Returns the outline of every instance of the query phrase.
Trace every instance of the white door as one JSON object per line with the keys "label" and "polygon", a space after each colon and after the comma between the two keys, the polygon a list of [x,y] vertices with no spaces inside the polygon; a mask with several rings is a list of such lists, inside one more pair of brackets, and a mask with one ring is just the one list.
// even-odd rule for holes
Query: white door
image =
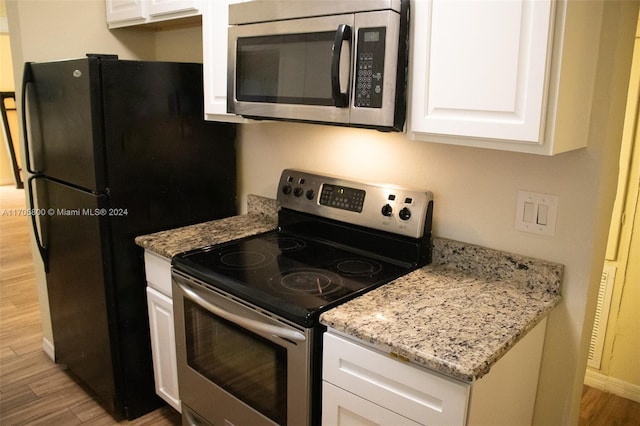
{"label": "white door", "polygon": [[413,80],[410,131],[432,134],[540,143],[543,134],[547,71],[553,0],[520,0],[498,1],[474,0],[418,0],[413,2],[414,27],[412,76]]}
{"label": "white door", "polygon": [[152,288],[147,287],[148,306],[155,382],[156,393],[177,410],[181,412],[181,406],[178,387],[177,369],[174,326],[173,319],[173,300]]}

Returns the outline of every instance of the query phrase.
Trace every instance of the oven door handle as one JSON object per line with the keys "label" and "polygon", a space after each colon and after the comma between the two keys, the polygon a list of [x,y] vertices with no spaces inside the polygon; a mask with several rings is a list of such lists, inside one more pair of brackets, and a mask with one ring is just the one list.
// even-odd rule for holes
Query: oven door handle
{"label": "oven door handle", "polygon": [[264,332],[272,335],[278,337],[292,341],[303,342],[307,339],[303,333],[290,329],[260,322],[255,320],[246,318],[229,312],[222,308],[208,301],[202,297],[194,290],[180,283],[176,283],[181,290],[187,295],[189,299],[200,306],[204,309],[222,318],[238,325],[251,331]]}

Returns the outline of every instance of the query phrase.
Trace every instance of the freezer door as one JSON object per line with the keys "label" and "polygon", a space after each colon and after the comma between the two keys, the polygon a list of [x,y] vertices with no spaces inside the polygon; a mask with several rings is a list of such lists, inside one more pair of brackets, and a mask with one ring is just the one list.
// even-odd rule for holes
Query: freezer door
{"label": "freezer door", "polygon": [[79,187],[95,191],[102,191],[106,185],[104,177],[104,149],[102,141],[101,107],[99,97],[98,58],[42,63],[29,63],[25,64],[23,112],[25,116],[26,147],[29,160],[29,171],[35,174],[43,174]]}
{"label": "freezer door", "polygon": [[101,68],[102,78],[103,108],[105,120],[105,141],[106,163],[112,207],[129,209],[125,223],[118,221],[133,236],[229,216],[236,214],[236,176],[235,125],[204,121],[202,65],[185,63],[121,61],[103,61]]}

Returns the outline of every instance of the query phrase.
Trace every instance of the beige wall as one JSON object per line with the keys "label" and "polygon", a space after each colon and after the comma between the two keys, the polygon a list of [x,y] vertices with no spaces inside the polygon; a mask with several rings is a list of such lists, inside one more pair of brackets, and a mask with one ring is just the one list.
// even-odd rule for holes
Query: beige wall
{"label": "beige wall", "polygon": [[[599,61],[593,116],[591,123],[561,123],[565,125],[584,125],[590,128],[588,148],[548,158],[537,156],[411,141],[404,134],[387,134],[374,131],[287,123],[261,123],[241,126],[238,140],[240,194],[243,205],[248,192],[274,198],[278,175],[284,167],[297,167],[362,179],[384,181],[430,189],[436,196],[434,235],[560,262],[566,266],[563,288],[564,299],[549,317],[534,423],[544,425],[567,425],[576,421],[596,298],[615,189],[624,104],[638,2],[609,0],[605,2],[605,17]],[[180,50],[164,51],[171,37],[168,33],[156,35],[128,30],[108,31],[104,25],[104,7],[96,1],[55,1],[39,0],[21,1],[9,0],[10,27],[16,62],[83,55],[86,51],[107,50],[132,58],[179,57]],[[556,235],[548,238],[514,230],[516,195],[520,189],[557,195],[560,199]],[[180,38],[197,46],[197,31],[185,31]]]}

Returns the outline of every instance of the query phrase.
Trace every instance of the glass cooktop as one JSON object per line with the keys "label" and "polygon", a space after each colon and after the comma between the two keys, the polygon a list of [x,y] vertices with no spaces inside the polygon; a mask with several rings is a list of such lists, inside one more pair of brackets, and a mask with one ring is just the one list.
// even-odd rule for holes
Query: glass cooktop
{"label": "glass cooktop", "polygon": [[298,324],[308,327],[316,325],[321,312],[407,273],[414,268],[401,266],[365,255],[352,252],[317,240],[300,237],[277,231],[266,233],[177,255],[173,260],[174,268],[194,276],[209,285],[218,288]]}

